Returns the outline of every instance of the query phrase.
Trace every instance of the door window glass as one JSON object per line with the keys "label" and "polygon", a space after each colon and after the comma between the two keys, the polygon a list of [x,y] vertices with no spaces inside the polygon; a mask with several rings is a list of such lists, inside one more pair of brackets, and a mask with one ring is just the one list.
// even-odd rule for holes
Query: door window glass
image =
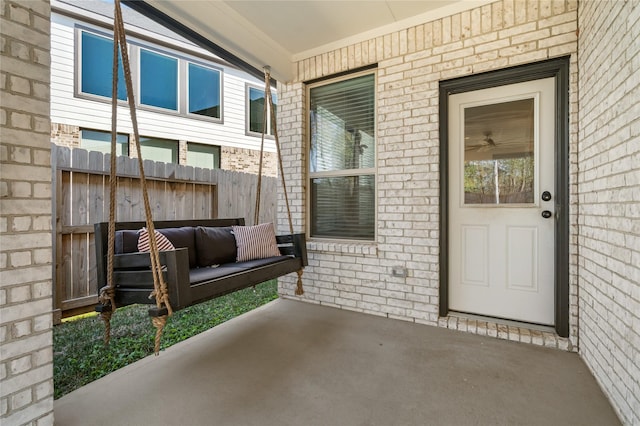
{"label": "door window glass", "polygon": [[535,171],[535,129],[534,98],[464,108],[464,204],[529,204],[534,202]]}

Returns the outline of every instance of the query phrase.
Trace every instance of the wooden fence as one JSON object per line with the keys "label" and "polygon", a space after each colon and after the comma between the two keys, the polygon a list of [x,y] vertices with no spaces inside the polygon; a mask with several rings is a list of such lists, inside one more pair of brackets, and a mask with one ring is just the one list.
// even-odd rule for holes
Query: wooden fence
{"label": "wooden fence", "polygon": [[[93,224],[109,220],[109,182],[110,156],[98,152],[74,149],[52,145],[52,173],[54,240],[54,310],[56,319],[91,310],[97,301],[96,261],[94,247]],[[153,219],[158,220],[244,217],[247,224],[252,224],[254,215],[257,175],[221,170],[211,170],[145,160],[144,167]],[[144,210],[137,158],[117,157],[116,221],[132,221],[145,220]],[[277,178],[263,176],[259,222],[275,222]]]}

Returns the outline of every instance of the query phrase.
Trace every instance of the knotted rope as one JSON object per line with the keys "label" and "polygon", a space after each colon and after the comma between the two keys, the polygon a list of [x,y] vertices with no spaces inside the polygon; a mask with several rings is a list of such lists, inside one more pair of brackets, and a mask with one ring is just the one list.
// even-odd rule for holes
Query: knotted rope
{"label": "knotted rope", "polygon": [[115,222],[116,218],[115,197],[117,186],[116,163],[117,123],[117,99],[118,83],[117,79],[118,71],[118,59],[119,44],[117,43],[119,30],[114,24],[113,62],[112,60],[112,95],[111,110],[112,114],[111,125],[111,140],[109,185],[110,189],[109,196],[108,248],[107,261],[107,284],[99,290],[98,300],[100,304],[108,307],[100,310],[100,317],[105,324],[104,343],[107,344],[110,342],[111,330],[111,318],[113,313],[117,308],[115,302],[115,289],[113,283],[114,257],[115,247]]}
{"label": "knotted rope", "polygon": [[129,107],[134,135],[138,161],[147,229],[149,233],[151,267],[154,284],[154,289],[149,297],[156,299],[156,306],[160,309],[165,307],[168,314],[153,318],[153,323],[156,328],[156,335],[154,348],[156,356],[160,348],[160,340],[167,316],[173,313],[169,300],[167,285],[162,275],[160,261],[148,191],[140,145],[140,140],[130,65],[127,48],[126,37],[121,9],[120,0],[114,0],[114,33],[112,97],[111,164],[110,181],[110,206],[108,236],[108,254],[107,285],[101,289],[99,299],[102,304],[110,303],[111,310],[107,310],[100,315],[105,322],[105,342],[109,342],[110,322],[112,311],[116,308],[114,298],[115,292],[113,284],[113,266],[115,242],[115,195],[117,179],[116,172],[116,157],[115,153],[117,133],[117,105],[118,53],[121,54]]}

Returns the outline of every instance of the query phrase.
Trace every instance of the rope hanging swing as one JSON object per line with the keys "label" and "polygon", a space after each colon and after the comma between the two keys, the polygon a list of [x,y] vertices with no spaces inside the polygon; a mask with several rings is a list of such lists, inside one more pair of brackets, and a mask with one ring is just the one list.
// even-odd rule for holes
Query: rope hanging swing
{"label": "rope hanging swing", "polygon": [[[109,179],[110,186],[106,285],[99,290],[100,316],[105,323],[105,335],[104,340],[107,345],[110,339],[110,319],[116,308],[115,298],[114,271],[116,221],[115,198],[117,186],[116,159],[118,79],[118,53],[121,55],[127,93],[127,97],[136,146],[146,223],[149,236],[151,263],[154,289],[148,297],[156,301],[156,313],[151,317],[156,330],[154,353],[159,354],[161,336],[168,317],[173,313],[169,298],[168,288],[163,276],[160,261],[159,252],[149,199],[143,161],[139,142],[140,140],[134,94],[123,19],[119,0],[114,0],[114,38],[113,59],[111,145],[110,172]],[[269,67],[265,67],[265,96],[263,128],[261,144],[254,224],[258,223],[259,218],[265,135],[267,131],[267,111],[271,112],[271,117],[276,117],[271,95],[271,80]],[[273,127],[279,167],[290,231],[293,235],[293,225],[286,185],[276,122],[274,120]],[[302,283],[302,268],[297,273],[296,295],[304,294]]]}
{"label": "rope hanging swing", "polygon": [[113,59],[111,145],[110,173],[109,177],[110,195],[107,267],[107,285],[99,290],[99,302],[106,307],[99,313],[105,324],[105,344],[110,341],[110,321],[112,314],[116,309],[115,300],[115,289],[113,276],[115,249],[115,224],[116,218],[115,205],[115,195],[117,187],[116,162],[118,67],[118,53],[121,54],[129,107],[134,135],[139,168],[145,214],[146,224],[149,235],[150,251],[154,288],[149,297],[156,299],[156,307],[164,314],[153,317],[153,324],[156,329],[154,350],[156,355],[159,351],[162,332],[168,316],[172,315],[172,309],[169,301],[167,285],[163,277],[162,273],[152,214],[140,145],[140,140],[133,87],[123,19],[119,0],[114,0],[114,38]]}
{"label": "rope hanging swing", "polygon": [[[265,84],[265,100],[263,110],[263,129],[261,137],[261,146],[259,164],[255,209],[254,220],[254,224],[259,223],[260,204],[264,150],[265,135],[268,129],[267,113],[269,110],[272,118],[276,116],[271,94],[271,84],[270,67],[264,66]],[[289,229],[290,233],[293,234],[293,222],[288,197],[280,146],[277,128],[277,120],[273,120],[273,130],[279,169],[287,213]],[[302,279],[303,269],[297,271],[298,276],[295,294],[299,296],[304,294]]]}

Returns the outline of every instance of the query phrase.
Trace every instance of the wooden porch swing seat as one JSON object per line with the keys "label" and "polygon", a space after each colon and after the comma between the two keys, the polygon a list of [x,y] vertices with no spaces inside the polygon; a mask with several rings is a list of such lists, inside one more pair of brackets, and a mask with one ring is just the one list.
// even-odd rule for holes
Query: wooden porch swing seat
{"label": "wooden porch swing seat", "polygon": [[[220,245],[227,241],[211,239],[206,240],[194,236],[197,231],[216,228],[225,235],[231,226],[241,226],[245,224],[243,218],[223,219],[154,221],[156,230],[179,239],[185,247],[176,246],[175,250],[159,252],[160,262],[163,267],[162,275],[167,285],[171,307],[175,311],[179,309],[268,281],[300,270],[307,265],[307,254],[304,234],[277,235],[276,239],[280,255],[238,262],[228,261],[211,267],[205,264],[195,265],[196,258],[211,257],[212,252],[222,251]],[[155,300],[148,298],[154,288],[150,254],[135,250],[140,229],[146,226],[146,222],[115,222],[116,234],[113,279],[115,286],[114,303],[119,307],[134,304],[155,304]],[[108,222],[94,224],[98,283],[100,287],[105,286],[107,277]],[[153,316],[160,314],[154,307],[151,311]]]}
{"label": "wooden porch swing seat", "polygon": [[[234,227],[244,226],[244,219],[211,219],[153,222],[140,146],[136,144],[146,222],[116,222],[115,195],[117,187],[116,162],[118,56],[121,55],[132,125],[135,141],[140,140],[125,32],[121,9],[120,0],[114,0],[114,27],[111,142],[109,210],[109,222],[95,224],[95,239],[99,290],[97,310],[105,323],[105,344],[110,340],[110,319],[117,306],[139,303],[156,304],[148,311],[156,328],[155,353],[159,352],[161,335],[167,318],[176,310],[294,272],[298,274],[296,295],[303,294],[301,277],[303,269],[307,264],[305,234],[294,234],[276,125],[274,124],[274,136],[285,203],[287,210],[290,234],[275,237],[268,255],[231,260],[219,265],[203,265],[195,263],[195,244],[169,244],[174,250],[160,252],[157,239],[167,238],[158,229],[178,229]],[[130,230],[136,235],[143,227],[148,237],[148,252],[120,250],[116,254],[116,237],[123,238],[123,233]],[[264,120],[254,216],[254,223],[258,223],[259,215],[266,120]],[[265,67],[265,102],[263,116],[267,116],[268,106],[273,117],[275,113],[270,91],[271,81],[269,68]],[[200,246],[203,252],[217,248]],[[273,238],[273,229],[271,224],[270,237]],[[242,229],[231,228],[236,232]]]}

